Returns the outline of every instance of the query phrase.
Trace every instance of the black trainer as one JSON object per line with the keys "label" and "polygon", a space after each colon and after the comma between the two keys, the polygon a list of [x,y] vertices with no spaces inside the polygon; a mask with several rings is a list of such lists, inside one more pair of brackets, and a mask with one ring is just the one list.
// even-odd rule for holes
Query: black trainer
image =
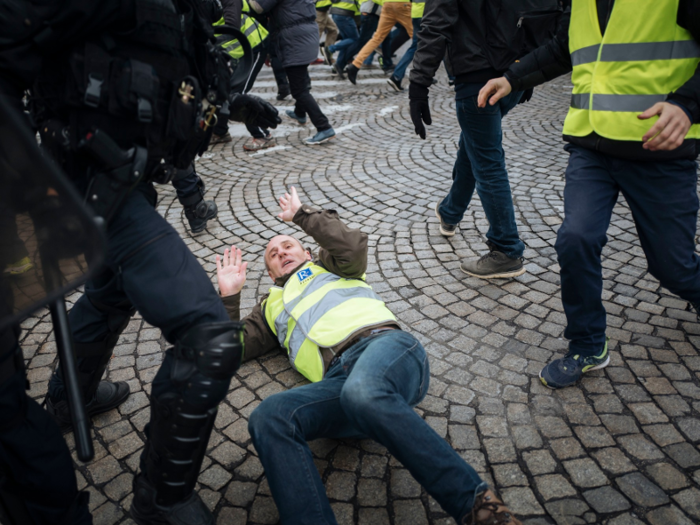
{"label": "black trainer", "polygon": [[134,479],[133,486],[134,497],[131,505],[130,514],[134,521],[139,525],[215,525],[215,521],[211,512],[195,491],[186,500],[169,507],[160,506],[156,502],[156,489],[146,480],[144,475],[140,474]]}
{"label": "black trainer", "polygon": [[455,235],[457,225],[453,225],[445,223],[442,218],[439,212],[439,208],[440,202],[435,203],[435,214],[440,222],[440,233],[444,236],[450,237]]}
{"label": "black trainer", "polygon": [[525,273],[523,258],[510,258],[494,246],[489,243],[490,252],[478,259],[471,259],[464,262],[460,267],[463,272],[469,275],[485,279],[492,278],[509,278],[516,277]]}
{"label": "black trainer", "polygon": [[[98,386],[95,396],[90,402],[86,404],[86,412],[88,417],[92,417],[99,414],[106,412],[115,408],[124,402],[128,397],[130,393],[129,385],[125,382],[117,382],[101,381]],[[61,430],[64,434],[72,430],[72,424],[70,410],[67,400],[53,401],[47,395],[46,400],[46,408],[48,412],[56,422]]]}
{"label": "black trainer", "polygon": [[215,202],[202,199],[198,203],[185,207],[185,214],[190,226],[191,232],[194,233],[198,233],[202,231],[206,228],[207,221],[216,217],[218,213],[218,209]]}
{"label": "black trainer", "polygon": [[289,85],[283,85],[278,88],[278,92],[276,98],[277,100],[281,101],[286,99],[291,93]]}
{"label": "black trainer", "polygon": [[359,71],[360,70],[351,63],[346,67],[345,72],[347,75],[348,81],[349,79],[352,84],[356,85],[357,75]]}
{"label": "black trainer", "polygon": [[388,84],[396,91],[403,91],[404,88],[401,85],[401,80],[396,78],[392,75],[387,81]]}

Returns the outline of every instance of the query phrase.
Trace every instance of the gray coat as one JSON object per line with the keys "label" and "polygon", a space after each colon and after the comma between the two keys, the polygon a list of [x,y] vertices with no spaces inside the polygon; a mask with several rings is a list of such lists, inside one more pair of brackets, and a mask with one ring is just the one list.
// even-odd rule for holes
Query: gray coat
{"label": "gray coat", "polygon": [[269,13],[270,17],[269,30],[274,53],[281,59],[284,67],[308,65],[318,57],[319,45],[319,34],[316,20],[315,0],[255,0],[265,13]]}

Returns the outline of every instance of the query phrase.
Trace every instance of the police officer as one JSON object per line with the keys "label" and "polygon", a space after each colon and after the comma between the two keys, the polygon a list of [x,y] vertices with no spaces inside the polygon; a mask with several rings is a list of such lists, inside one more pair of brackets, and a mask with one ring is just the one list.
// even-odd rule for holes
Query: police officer
{"label": "police officer", "polygon": [[[198,0],[141,0],[89,3],[72,0],[38,5],[0,0],[0,92],[16,98],[30,85],[43,144],[67,170],[76,187],[107,224],[108,253],[106,266],[85,285],[85,293],[71,309],[70,321],[78,359],[78,369],[89,416],[117,407],[129,394],[128,384],[100,381],[121,332],[137,308],[145,320],[160,329],[172,348],[167,351],[151,389],[151,420],[145,429],[146,443],[141,460],[141,473],[134,479],[133,519],[140,524],[213,524],[213,517],[194,489],[218,407],[240,362],[242,347],[239,326],[231,322],[205,272],[172,227],[154,209],[157,197],[152,181],[168,182],[177,170],[187,168],[206,147],[217,110],[225,99],[229,71],[213,43],[210,24]],[[239,95],[228,101],[233,119],[273,128],[279,120],[275,108],[252,96]],[[69,410],[59,373],[51,378],[46,407],[64,429],[69,428]]]}

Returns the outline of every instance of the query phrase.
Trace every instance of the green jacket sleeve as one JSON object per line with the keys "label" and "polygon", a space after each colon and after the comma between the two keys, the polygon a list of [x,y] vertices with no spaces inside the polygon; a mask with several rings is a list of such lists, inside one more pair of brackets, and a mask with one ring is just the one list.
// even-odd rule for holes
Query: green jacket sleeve
{"label": "green jacket sleeve", "polygon": [[[278,341],[265,321],[264,314],[262,308],[264,302],[266,297],[254,307],[251,313],[242,320],[245,324],[244,331],[244,362],[253,359],[257,358],[275,349],[279,351],[282,349]],[[240,321],[240,294],[222,298],[224,305],[231,320],[236,321]]]}

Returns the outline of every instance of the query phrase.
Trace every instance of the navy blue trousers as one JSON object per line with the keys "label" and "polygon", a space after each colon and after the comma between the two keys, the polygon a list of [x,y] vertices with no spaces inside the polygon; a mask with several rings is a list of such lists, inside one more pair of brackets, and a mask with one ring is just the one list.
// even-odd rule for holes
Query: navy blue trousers
{"label": "navy blue trousers", "polygon": [[567,170],[564,196],[565,218],[557,236],[556,249],[561,270],[561,289],[563,305],[567,319],[567,327],[564,334],[570,341],[569,352],[584,355],[597,355],[605,342],[606,316],[601,297],[603,284],[601,260],[601,252],[607,241],[606,234],[614,207],[621,191],[629,205],[640,241],[647,260],[649,272],[669,291],[694,304],[700,304],[700,258],[695,252],[696,223],[699,203],[697,192],[697,165],[695,161],[683,160],[656,162],[641,162],[618,159],[570,144],[565,148],[570,154]]}

